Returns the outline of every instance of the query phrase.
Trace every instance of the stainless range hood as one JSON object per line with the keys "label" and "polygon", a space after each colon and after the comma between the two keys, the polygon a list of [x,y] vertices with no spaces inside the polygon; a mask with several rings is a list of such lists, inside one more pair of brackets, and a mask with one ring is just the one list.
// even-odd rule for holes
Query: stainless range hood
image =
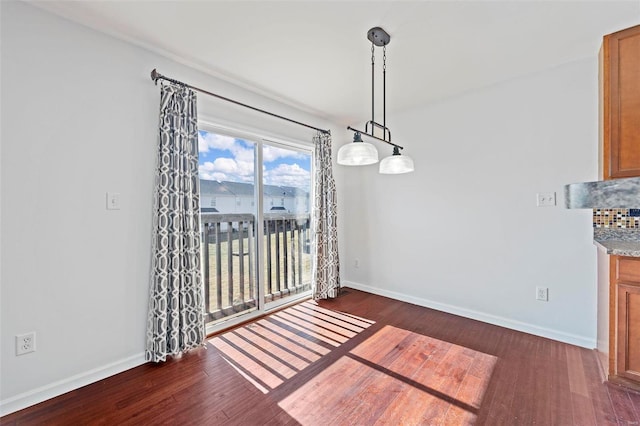
{"label": "stainless range hood", "polygon": [[566,185],[564,190],[565,196],[565,206],[572,209],[583,208],[640,208],[640,177],[635,177],[631,178],[615,179],[605,181],[585,182]]}

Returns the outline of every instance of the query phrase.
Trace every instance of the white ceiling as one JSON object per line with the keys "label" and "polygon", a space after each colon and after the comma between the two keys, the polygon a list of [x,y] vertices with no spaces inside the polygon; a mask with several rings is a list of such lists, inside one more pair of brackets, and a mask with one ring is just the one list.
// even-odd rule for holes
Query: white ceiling
{"label": "white ceiling", "polygon": [[[392,36],[387,53],[387,123],[395,111],[403,110],[578,59],[595,56],[604,35],[640,23],[640,0],[572,1],[277,1],[41,1],[32,3],[65,17],[140,45],[239,85],[343,124],[359,125],[371,117],[370,43],[365,36],[370,27],[381,26]],[[381,63],[381,50],[377,48],[377,64]],[[377,104],[381,99],[381,89],[376,90]]]}

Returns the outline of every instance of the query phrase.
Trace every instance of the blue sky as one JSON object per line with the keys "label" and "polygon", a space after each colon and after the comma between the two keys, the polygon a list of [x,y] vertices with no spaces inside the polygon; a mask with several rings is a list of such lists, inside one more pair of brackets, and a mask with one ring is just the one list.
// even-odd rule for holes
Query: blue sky
{"label": "blue sky", "polygon": [[[240,139],[199,130],[199,174],[202,179],[211,180],[243,182],[254,182],[254,143]],[[308,154],[263,144],[263,176],[266,184],[284,186],[292,186],[310,190],[310,166],[311,156]]]}

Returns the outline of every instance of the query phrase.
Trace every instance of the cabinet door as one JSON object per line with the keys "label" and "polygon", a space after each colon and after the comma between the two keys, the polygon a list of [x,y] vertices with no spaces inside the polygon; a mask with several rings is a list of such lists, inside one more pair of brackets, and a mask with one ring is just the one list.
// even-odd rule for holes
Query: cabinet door
{"label": "cabinet door", "polygon": [[640,380],[640,286],[621,284],[617,284],[618,300],[618,307],[617,366],[617,375],[637,381]]}
{"label": "cabinet door", "polygon": [[605,36],[603,44],[603,91],[602,95],[603,109],[603,177],[605,179],[640,176],[640,25]]}

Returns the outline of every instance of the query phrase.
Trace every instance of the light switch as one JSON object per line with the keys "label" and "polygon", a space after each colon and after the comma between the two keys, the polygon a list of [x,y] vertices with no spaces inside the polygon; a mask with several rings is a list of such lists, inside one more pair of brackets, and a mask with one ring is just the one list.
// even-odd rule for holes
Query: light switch
{"label": "light switch", "polygon": [[554,192],[547,192],[543,193],[537,193],[537,206],[539,207],[543,207],[556,206],[556,193]]}
{"label": "light switch", "polygon": [[111,192],[107,192],[107,209],[110,210],[119,210],[120,208],[120,193]]}

